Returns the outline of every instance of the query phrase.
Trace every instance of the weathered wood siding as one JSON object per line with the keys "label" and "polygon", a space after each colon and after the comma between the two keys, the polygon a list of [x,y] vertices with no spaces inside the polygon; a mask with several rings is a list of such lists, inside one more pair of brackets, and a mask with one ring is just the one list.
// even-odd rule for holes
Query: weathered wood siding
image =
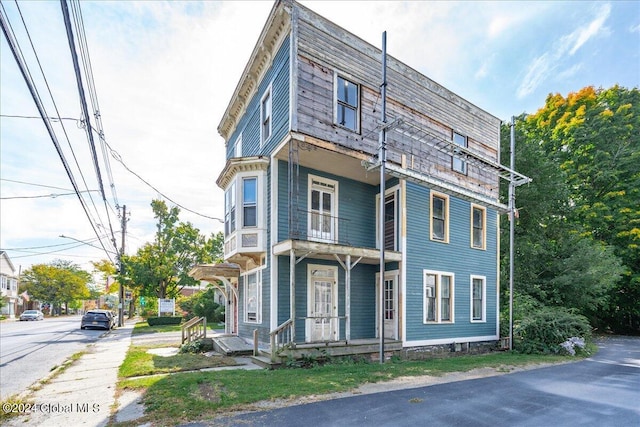
{"label": "weathered wood siding", "polygon": [[[381,54],[380,50],[301,6],[297,23],[296,92],[297,131],[373,155],[378,152],[378,132],[376,128],[380,119]],[[433,135],[435,139],[451,140],[453,130],[468,137],[468,149],[491,159],[498,161],[500,120],[477,107],[388,55],[387,88],[387,109],[389,122],[396,117],[402,117]],[[402,154],[406,154],[413,168],[491,197],[497,198],[498,176],[494,173],[469,165],[466,176],[451,170],[451,155],[429,148],[392,130],[388,134],[388,160],[400,164]],[[360,129],[355,133],[334,124],[334,78],[337,73],[360,85]]]}

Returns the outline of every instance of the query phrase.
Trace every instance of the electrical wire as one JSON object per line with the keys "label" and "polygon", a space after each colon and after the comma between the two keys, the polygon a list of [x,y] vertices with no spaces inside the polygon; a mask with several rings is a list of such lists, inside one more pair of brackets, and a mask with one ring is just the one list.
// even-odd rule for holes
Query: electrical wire
{"label": "electrical wire", "polygon": [[[75,179],[63,152],[57,137],[38,91],[23,54],[7,16],[6,10],[3,3],[0,3],[1,8],[0,19],[0,25],[7,42],[38,111],[45,127],[54,145],[69,179],[96,235],[100,236],[83,199]],[[48,90],[59,117],[60,116],[51,91],[34,46],[18,4],[16,3],[17,7],[28,37]],[[111,261],[109,253],[101,242],[103,249]],[[66,130],[64,132],[67,139],[70,143]]]}

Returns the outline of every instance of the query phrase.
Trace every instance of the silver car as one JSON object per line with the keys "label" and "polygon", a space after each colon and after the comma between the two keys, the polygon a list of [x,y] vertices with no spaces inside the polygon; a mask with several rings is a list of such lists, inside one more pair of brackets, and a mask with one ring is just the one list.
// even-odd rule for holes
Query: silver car
{"label": "silver car", "polygon": [[44,313],[39,310],[25,310],[20,316],[20,321],[32,321],[44,320]]}

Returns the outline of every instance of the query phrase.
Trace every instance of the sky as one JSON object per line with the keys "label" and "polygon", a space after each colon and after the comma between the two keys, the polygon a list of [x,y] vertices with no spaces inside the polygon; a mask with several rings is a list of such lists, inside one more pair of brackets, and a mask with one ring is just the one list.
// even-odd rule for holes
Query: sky
{"label": "sky", "polygon": [[[80,7],[95,93],[85,89],[87,99],[96,99],[105,143],[95,137],[96,157],[92,152],[81,120],[83,116],[60,1],[1,1],[3,15],[9,23],[47,116],[64,118],[51,122],[59,149],[52,141],[3,34],[0,44],[0,250],[6,251],[17,270],[60,259],[70,261],[90,271],[92,261],[115,259],[115,246],[122,247],[121,220],[118,214],[125,205],[127,212],[125,251],[129,255],[154,238],[155,222],[150,204],[156,198],[181,209],[180,220],[191,223],[205,235],[222,231],[223,192],[214,184],[225,163],[224,141],[216,130],[273,5],[272,1],[174,1],[82,1]],[[640,1],[585,2],[386,1],[301,1],[302,4],[377,47],[381,47],[382,32],[387,31],[387,52],[392,56],[504,121],[515,115],[537,112],[549,94],[574,92],[586,86],[607,88],[617,84],[629,88],[640,87]],[[86,209],[74,193],[69,173],[82,193]],[[98,162],[104,194],[100,190],[94,163]],[[91,126],[99,128],[89,104]]]}

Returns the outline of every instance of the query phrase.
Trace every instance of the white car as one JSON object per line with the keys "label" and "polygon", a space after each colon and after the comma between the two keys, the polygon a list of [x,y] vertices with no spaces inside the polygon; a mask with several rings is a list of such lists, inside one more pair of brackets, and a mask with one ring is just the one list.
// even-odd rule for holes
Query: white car
{"label": "white car", "polygon": [[34,320],[32,321],[44,320],[44,313],[39,310],[25,310],[20,316],[20,321],[29,321]]}

